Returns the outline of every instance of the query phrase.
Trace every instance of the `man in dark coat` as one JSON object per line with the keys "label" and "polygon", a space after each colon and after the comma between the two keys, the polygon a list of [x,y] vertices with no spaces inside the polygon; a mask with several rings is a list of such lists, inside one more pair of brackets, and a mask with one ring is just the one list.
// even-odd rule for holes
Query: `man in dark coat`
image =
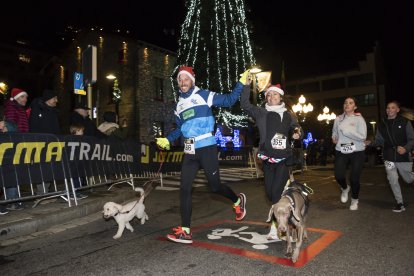
{"label": "man in dark coat", "polygon": [[[58,115],[58,109],[56,108],[58,101],[57,93],[52,90],[44,90],[41,98],[34,99],[31,105],[31,110],[29,120],[29,132],[34,133],[39,133],[54,134],[56,135],[61,133],[60,125]],[[48,193],[50,185],[50,183],[45,183],[43,184],[36,184],[37,188],[37,193],[40,194]],[[43,203],[52,202],[52,200],[48,201],[43,201]]]}
{"label": "man in dark coat", "polygon": [[58,100],[57,93],[52,90],[44,90],[41,98],[34,99],[31,105],[31,110],[29,120],[29,132],[34,133],[39,133],[60,134],[61,132],[59,120],[58,115],[58,110],[56,107]]}

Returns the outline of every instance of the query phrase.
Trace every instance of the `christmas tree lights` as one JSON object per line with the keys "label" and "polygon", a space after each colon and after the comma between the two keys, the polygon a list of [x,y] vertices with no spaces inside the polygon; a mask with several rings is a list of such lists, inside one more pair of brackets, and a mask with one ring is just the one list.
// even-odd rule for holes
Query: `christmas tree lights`
{"label": "christmas tree lights", "polygon": [[[229,93],[236,83],[241,73],[255,65],[255,60],[253,56],[245,14],[245,7],[244,0],[187,0],[186,5],[188,11],[185,19],[182,25],[178,52],[177,67],[175,68],[171,79],[174,87],[177,87],[175,78],[179,65],[185,65],[193,67],[195,71],[197,85],[201,88],[224,93]],[[230,127],[241,127],[247,125],[247,117],[237,106],[231,109],[219,108],[217,116],[217,122],[225,124]],[[177,89],[174,93],[177,100]]]}

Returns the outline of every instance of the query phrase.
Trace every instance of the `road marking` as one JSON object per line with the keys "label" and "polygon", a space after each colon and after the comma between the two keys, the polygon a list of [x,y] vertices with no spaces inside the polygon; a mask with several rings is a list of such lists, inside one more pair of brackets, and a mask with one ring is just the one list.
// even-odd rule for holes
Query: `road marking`
{"label": "road marking", "polygon": [[[333,242],[343,234],[337,231],[313,228],[306,228],[310,232],[315,232],[323,235],[317,239],[306,247],[301,249],[298,260],[295,264],[289,259],[266,254],[260,252],[219,244],[216,238],[215,242],[194,241],[190,246],[214,250],[231,254],[242,256],[247,258],[259,260],[271,263],[283,265],[297,268],[301,268],[308,263],[329,246]],[[233,224],[242,226],[239,230],[245,225],[258,226],[267,226],[267,223],[252,221],[245,221],[239,222],[228,220],[222,220],[220,221],[215,221],[198,226],[192,227],[193,234],[223,224]],[[227,232],[225,233],[236,237],[234,233],[231,229],[224,228]],[[164,237],[159,237],[156,239],[163,241],[169,241]],[[259,249],[266,249],[261,246],[263,245],[258,245]]]}

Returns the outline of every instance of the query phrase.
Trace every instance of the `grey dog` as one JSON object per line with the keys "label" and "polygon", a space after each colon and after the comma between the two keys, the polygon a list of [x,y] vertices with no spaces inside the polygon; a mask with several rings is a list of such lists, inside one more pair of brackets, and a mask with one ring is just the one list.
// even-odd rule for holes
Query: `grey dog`
{"label": "grey dog", "polygon": [[[268,221],[271,221],[273,215],[275,216],[277,223],[277,228],[279,233],[285,232],[286,234],[287,247],[286,256],[291,259],[294,263],[298,260],[300,249],[304,240],[307,240],[307,232],[305,224],[306,216],[309,203],[308,194],[313,193],[312,189],[307,186],[298,182],[289,180],[286,186],[281,198],[278,203],[272,205],[269,212]],[[292,240],[294,240],[294,232],[296,232],[297,237],[294,250],[292,250]]]}

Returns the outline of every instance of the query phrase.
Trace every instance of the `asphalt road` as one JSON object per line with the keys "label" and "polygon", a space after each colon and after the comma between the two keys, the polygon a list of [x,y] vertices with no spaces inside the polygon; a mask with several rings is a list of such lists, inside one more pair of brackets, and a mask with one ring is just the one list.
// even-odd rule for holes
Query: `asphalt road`
{"label": "asphalt road", "polygon": [[[114,220],[105,221],[100,214],[91,215],[87,220],[83,219],[67,222],[73,227],[65,231],[56,231],[52,228],[39,234],[39,238],[0,248],[0,275],[201,275],[386,275],[414,275],[414,234],[414,186],[402,184],[403,195],[408,206],[407,211],[400,213],[391,212],[394,202],[382,167],[366,168],[363,173],[359,207],[359,211],[349,211],[349,202],[343,205],[339,200],[339,191],[331,169],[318,167],[296,176],[314,189],[307,225],[309,232],[309,240],[303,247],[303,252],[296,267],[284,257],[286,242],[266,243],[260,239],[269,231],[265,222],[270,205],[265,196],[262,180],[243,181],[230,185],[237,192],[244,192],[247,196],[248,213],[245,221],[236,224],[229,202],[209,192],[206,187],[195,188],[193,195],[193,238],[196,242],[191,246],[167,242],[164,237],[171,228],[180,224],[178,191],[154,191],[147,197],[145,202],[150,220],[141,226],[137,220],[133,220],[134,233],[126,230],[119,240],[112,240],[117,228]],[[223,237],[224,230],[233,234]]]}

